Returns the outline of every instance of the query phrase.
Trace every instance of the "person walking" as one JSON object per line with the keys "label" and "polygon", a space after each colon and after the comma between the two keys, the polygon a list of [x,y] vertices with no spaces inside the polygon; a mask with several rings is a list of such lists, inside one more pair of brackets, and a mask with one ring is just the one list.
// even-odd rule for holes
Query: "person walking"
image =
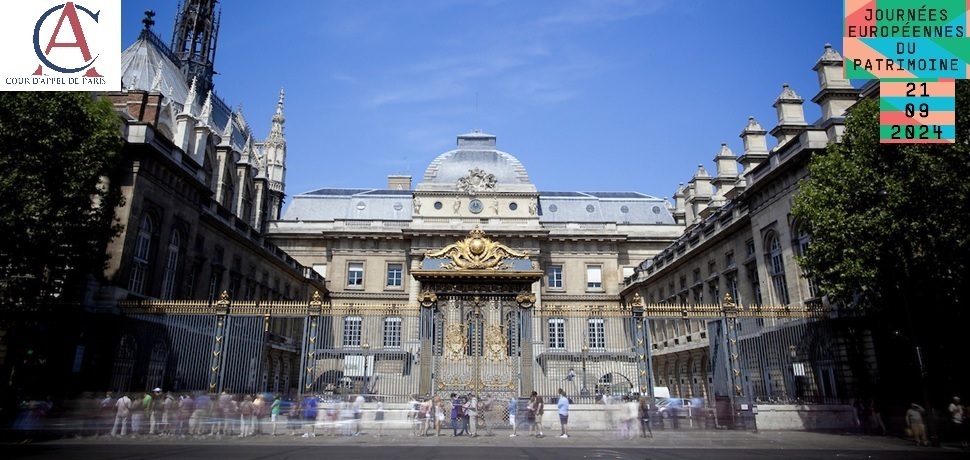
{"label": "person walking", "polygon": [[517,431],[516,417],[517,413],[517,398],[514,396],[510,398],[509,405],[509,417],[508,415],[509,422],[512,428],[512,432],[508,437],[516,437],[517,435],[516,431]]}
{"label": "person walking", "polygon": [[948,410],[951,420],[951,425],[954,438],[960,441],[962,447],[967,448],[967,441],[964,430],[964,425],[965,415],[959,397],[953,397],[953,402],[948,406]]}
{"label": "person walking", "polygon": [[[532,395],[532,412],[534,416],[534,427],[537,431],[536,438],[544,438],[542,418],[544,414],[544,402],[537,392],[533,390]],[[531,427],[530,432],[531,434]]]}
{"label": "person walking", "polygon": [[560,420],[562,435],[561,433],[560,438],[568,438],[568,426],[569,404],[569,400],[566,396],[564,391],[561,387],[558,391],[559,397],[557,404],[557,409]]}
{"label": "person walking", "polygon": [[639,422],[640,418],[638,401],[634,398],[630,398],[624,405],[624,418],[623,422],[625,426],[624,429],[626,439],[632,439],[634,438],[637,425],[642,425]]}
{"label": "person walking", "polygon": [[478,405],[478,399],[474,394],[470,393],[468,395],[467,401],[464,406],[465,407],[466,419],[469,425],[469,435],[472,437],[477,437],[477,427]]}
{"label": "person walking", "polygon": [[434,401],[433,408],[434,406],[434,418],[436,437],[440,437],[441,428],[445,419],[445,410],[444,405],[439,396],[435,396],[433,401]]}
{"label": "person walking", "polygon": [[274,399],[270,409],[272,428],[271,436],[277,436],[277,424],[280,410],[281,402],[281,395],[278,393],[274,395]]}
{"label": "person walking", "polygon": [[376,437],[384,437],[384,419],[385,413],[384,404],[381,398],[377,398],[377,407],[376,405],[374,420],[377,427],[377,432]]}
{"label": "person walking", "polygon": [[302,403],[302,417],[304,424],[304,432],[303,437],[306,438],[315,437],[315,428],[318,406],[316,398],[312,396],[306,396]]}
{"label": "person walking", "polygon": [[111,432],[111,436],[115,437],[118,436],[118,429],[120,424],[120,436],[125,436],[127,433],[127,428],[130,421],[130,414],[132,406],[132,401],[125,393],[115,402],[116,416]]}
{"label": "person walking", "polygon": [[252,435],[252,417],[254,409],[254,405],[253,402],[248,395],[242,395],[239,400],[240,430],[239,437],[246,437]]}
{"label": "person walking", "polygon": [[649,404],[647,396],[641,396],[639,399],[639,408],[640,429],[641,437],[647,437],[647,433],[649,433],[649,437],[653,438],[652,428],[650,424]]}
{"label": "person walking", "polygon": [[255,398],[253,402],[253,426],[252,435],[263,435],[262,420],[268,413],[269,408],[264,394],[260,393]]}
{"label": "person walking", "polygon": [[155,387],[151,395],[146,395],[144,405],[145,405],[146,417],[149,422],[149,435],[159,435],[158,424],[161,418],[159,413],[162,406],[162,392],[161,388]]}
{"label": "person walking", "polygon": [[353,436],[360,436],[362,433],[361,428],[361,424],[364,407],[365,399],[362,394],[358,394],[354,399],[352,406],[354,421],[354,429]]}
{"label": "person walking", "polygon": [[173,434],[172,425],[172,421],[177,417],[177,407],[173,396],[170,392],[166,392],[162,404],[161,433],[165,435],[169,435]]}
{"label": "person walking", "polygon": [[453,437],[459,436],[459,427],[462,419],[461,414],[461,404],[455,393],[451,393],[450,397],[452,401],[452,405],[451,416],[453,431]]}
{"label": "person walking", "polygon": [[924,411],[922,407],[917,404],[912,403],[909,410],[906,413],[905,418],[907,427],[911,432],[912,437],[918,446],[928,446],[923,419],[924,419]]}

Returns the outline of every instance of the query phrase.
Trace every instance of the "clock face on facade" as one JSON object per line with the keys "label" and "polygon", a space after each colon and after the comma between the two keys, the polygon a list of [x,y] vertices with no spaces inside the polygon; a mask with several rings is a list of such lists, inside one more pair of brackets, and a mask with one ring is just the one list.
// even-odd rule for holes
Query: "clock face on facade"
{"label": "clock face on facade", "polygon": [[472,199],[469,203],[469,210],[473,213],[477,214],[481,212],[482,211],[484,207],[482,203],[479,199]]}

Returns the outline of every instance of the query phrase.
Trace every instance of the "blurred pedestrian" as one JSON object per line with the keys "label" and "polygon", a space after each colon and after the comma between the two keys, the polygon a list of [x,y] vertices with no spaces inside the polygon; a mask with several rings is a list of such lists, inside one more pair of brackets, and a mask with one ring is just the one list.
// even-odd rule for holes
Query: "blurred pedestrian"
{"label": "blurred pedestrian", "polygon": [[318,406],[316,398],[312,395],[308,395],[304,399],[301,405],[304,428],[304,432],[303,437],[307,438],[311,437],[315,437],[315,428]]}
{"label": "blurred pedestrian", "polygon": [[281,403],[281,395],[278,393],[274,395],[274,399],[271,405],[270,409],[270,413],[272,426],[272,430],[271,435],[276,437],[277,433],[277,424],[280,411]]}
{"label": "blurred pedestrian", "polygon": [[122,394],[122,396],[116,400],[115,405],[116,417],[111,432],[111,436],[119,436],[119,425],[120,427],[120,436],[125,436],[127,432],[127,428],[130,421],[130,417],[132,405],[132,401],[126,394]]}
{"label": "blurred pedestrian", "polygon": [[960,403],[960,397],[953,397],[953,402],[948,407],[948,411],[950,415],[953,437],[960,442],[961,447],[967,447],[967,442],[966,435],[964,431],[964,422],[965,416],[963,407]]}
{"label": "blurred pedestrian", "polygon": [[461,404],[456,394],[452,392],[450,396],[452,406],[451,415],[452,424],[453,430],[453,437],[459,436],[459,427],[461,424],[462,417],[461,416]]}
{"label": "blurred pedestrian", "polygon": [[173,422],[177,416],[177,406],[174,397],[170,392],[166,392],[162,403],[161,434],[170,435],[173,433]]}
{"label": "blurred pedestrian", "polygon": [[907,427],[910,431],[913,438],[917,445],[922,446],[928,445],[925,431],[924,420],[924,411],[922,407],[917,404],[913,403],[910,408],[906,413],[905,418]]}
{"label": "blurred pedestrian", "polygon": [[377,399],[377,405],[375,411],[374,420],[377,427],[377,432],[376,437],[380,437],[384,436],[384,421],[385,413],[384,404],[381,398],[379,397],[375,399]]}
{"label": "blurred pedestrian", "polygon": [[[536,438],[544,438],[545,436],[543,432],[543,424],[544,406],[545,406],[544,402],[537,392],[533,390],[532,395],[532,412],[534,419],[534,427],[537,433]],[[530,428],[530,435],[532,431],[532,428]]]}
{"label": "blurred pedestrian", "polygon": [[569,401],[565,394],[565,392],[561,387],[558,391],[559,397],[557,404],[557,409],[560,421],[562,434],[561,433],[560,438],[569,438],[568,430]]}
{"label": "blurred pedestrian", "polygon": [[162,392],[161,388],[156,387],[153,390],[151,395],[146,396],[146,413],[149,423],[149,435],[155,435],[160,434],[158,423],[161,421],[161,411],[163,400]]}
{"label": "blurred pedestrian", "polygon": [[362,433],[362,419],[365,401],[363,394],[358,394],[354,399],[352,406],[354,422],[354,429],[353,436],[360,436]]}
{"label": "blurred pedestrian", "polygon": [[868,409],[872,420],[874,425],[873,430],[874,434],[878,430],[880,434],[884,436],[889,434],[884,423],[881,413],[880,406],[877,405],[874,400],[870,399],[868,405]]}
{"label": "blurred pedestrian", "polygon": [[640,422],[640,429],[641,437],[647,437],[648,433],[650,438],[652,438],[652,428],[650,424],[650,407],[647,396],[643,395],[639,399],[638,409]]}
{"label": "blurred pedestrian", "polygon": [[441,428],[445,419],[445,409],[442,401],[439,396],[435,396],[433,400],[434,419],[435,431],[435,436],[440,437]]}
{"label": "blurred pedestrian", "polygon": [[132,433],[133,436],[139,436],[142,432],[142,422],[145,418],[145,398],[150,398],[150,394],[146,392],[140,397],[132,398],[131,402],[130,413]]}
{"label": "blurred pedestrian", "polygon": [[287,414],[287,428],[289,436],[296,436],[300,430],[301,420],[301,405],[295,401],[291,403],[291,404]]}
{"label": "blurred pedestrian", "polygon": [[464,404],[466,416],[469,424],[469,432],[471,437],[477,437],[478,404],[478,399],[473,393],[468,393],[466,404]]}
{"label": "blurred pedestrian", "polygon": [[256,395],[253,401],[253,411],[251,435],[254,436],[263,434],[262,427],[262,419],[266,416],[268,408],[266,403],[264,394],[261,393]]}
{"label": "blurred pedestrian", "polygon": [[517,424],[516,420],[517,410],[517,399],[514,395],[510,398],[509,405],[509,422],[512,428],[512,432],[509,437],[517,437]]}

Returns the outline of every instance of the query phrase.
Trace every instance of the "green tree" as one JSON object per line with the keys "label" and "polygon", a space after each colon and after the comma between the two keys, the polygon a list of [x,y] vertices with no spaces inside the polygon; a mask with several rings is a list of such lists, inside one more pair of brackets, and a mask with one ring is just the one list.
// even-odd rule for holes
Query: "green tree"
{"label": "green tree", "polygon": [[[888,335],[898,330],[912,344],[920,344],[926,352],[927,362],[920,362],[943,375],[957,371],[954,346],[965,348],[966,315],[961,300],[966,298],[970,256],[970,122],[970,81],[957,81],[957,142],[953,144],[879,144],[879,101],[877,97],[862,101],[851,109],[842,142],[830,145],[826,151],[813,157],[809,164],[810,175],[801,185],[792,209],[792,215],[806,223],[812,239],[806,255],[798,261],[833,301],[866,312],[875,327]],[[910,347],[908,353],[895,358],[915,356]]]}
{"label": "green tree", "polygon": [[87,275],[100,273],[106,261],[105,244],[121,230],[114,222],[114,206],[121,202],[118,187],[108,187],[107,179],[120,158],[122,143],[119,118],[108,100],[85,93],[48,92],[0,93],[0,236],[0,304],[17,304],[52,300],[75,301]]}

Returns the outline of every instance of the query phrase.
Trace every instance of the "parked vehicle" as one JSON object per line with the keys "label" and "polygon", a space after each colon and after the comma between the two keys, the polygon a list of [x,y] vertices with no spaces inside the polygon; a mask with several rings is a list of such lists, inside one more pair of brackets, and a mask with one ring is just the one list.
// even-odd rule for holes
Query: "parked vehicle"
{"label": "parked vehicle", "polygon": [[700,416],[705,406],[703,398],[663,398],[657,402],[657,412],[662,418],[667,419],[674,417],[679,418],[688,418]]}

